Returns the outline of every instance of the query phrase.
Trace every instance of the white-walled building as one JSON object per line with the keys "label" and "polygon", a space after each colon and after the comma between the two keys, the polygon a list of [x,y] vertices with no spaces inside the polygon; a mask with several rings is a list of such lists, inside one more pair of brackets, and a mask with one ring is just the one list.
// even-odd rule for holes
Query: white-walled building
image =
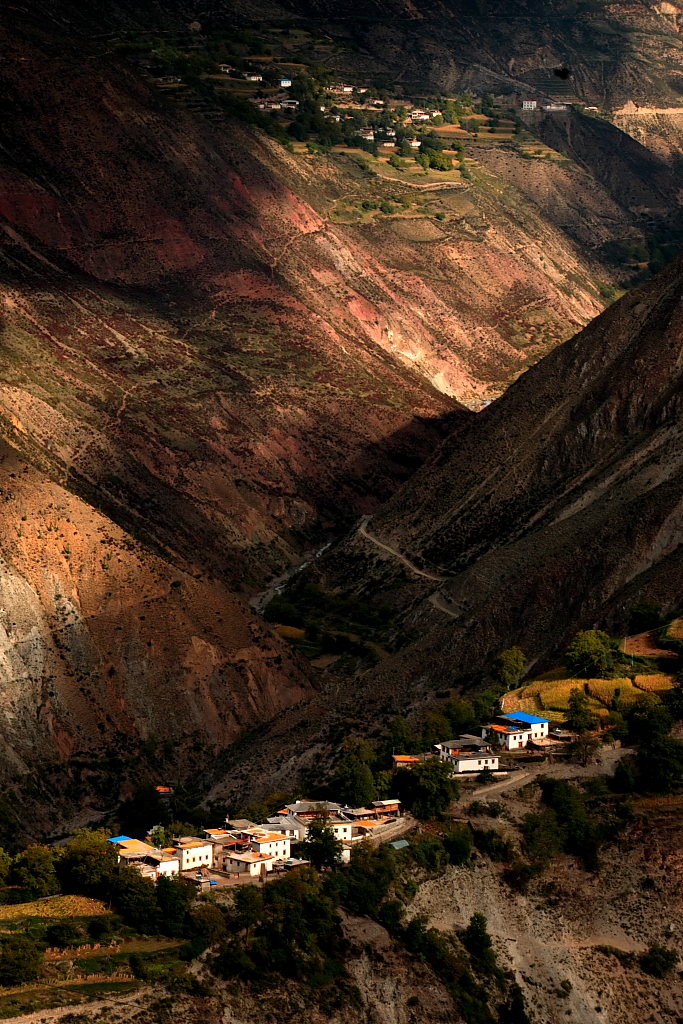
{"label": "white-walled building", "polygon": [[279,84],[280,88],[290,88],[292,85],[292,79],[284,77],[279,80]]}
{"label": "white-walled building", "polygon": [[285,860],[291,856],[291,837],[283,833],[271,831],[263,828],[244,829],[243,836],[248,839],[253,852],[270,855],[276,860]]}
{"label": "white-walled building", "polygon": [[537,100],[533,99],[523,99],[522,104],[522,110],[537,110]]}
{"label": "white-walled building", "polygon": [[482,728],[482,737],[487,738],[495,735],[502,746],[507,750],[524,749],[530,742],[541,741],[547,737],[549,732],[549,720],[526,712],[512,712],[498,716],[493,723]]}
{"label": "white-walled building", "polygon": [[211,868],[213,864],[213,843],[205,839],[200,839],[196,837],[183,837],[173,841],[173,852],[180,858],[180,871],[187,871],[205,867]]}
{"label": "white-walled building", "polygon": [[252,876],[259,876],[263,871],[268,872],[272,872],[275,859],[272,855],[259,853],[254,851],[249,851],[242,853],[235,853],[237,852],[226,853],[225,860],[225,869],[229,871],[234,871],[248,874]]}
{"label": "white-walled building", "polygon": [[455,773],[476,772],[488,769],[494,771],[499,768],[499,759],[489,746],[475,741],[470,737],[459,737],[461,738],[434,744],[440,758],[450,764]]}

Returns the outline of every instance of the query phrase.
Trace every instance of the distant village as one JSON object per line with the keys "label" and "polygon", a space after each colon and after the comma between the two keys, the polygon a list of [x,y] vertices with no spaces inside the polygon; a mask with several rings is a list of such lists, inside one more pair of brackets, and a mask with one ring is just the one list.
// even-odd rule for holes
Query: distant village
{"label": "distant village", "polygon": [[[186,876],[204,889],[267,878],[270,873],[290,870],[308,863],[304,856],[296,856],[298,847],[309,838],[312,824],[322,819],[341,846],[341,863],[348,863],[353,846],[362,841],[386,842],[398,849],[408,845],[401,835],[414,827],[414,821],[404,813],[400,799],[388,798],[371,801],[370,806],[354,808],[326,800],[300,800],[286,804],[264,822],[228,818],[220,827],[204,829],[202,836],[183,836],[162,847],[155,843],[155,829],[142,841],[126,835],[113,836],[110,841],[116,849],[120,865],[135,868],[145,877],[154,880],[162,876]],[[500,754],[532,748],[546,752],[571,740],[571,734],[559,728],[552,729],[549,719],[524,712],[500,713],[481,729],[481,735],[469,734],[436,743],[432,752],[420,755],[393,753],[392,758],[393,770],[411,770],[426,760],[437,758],[449,765],[454,776],[480,776],[484,773],[508,775],[499,765]],[[171,793],[169,787],[159,786],[157,790],[161,796]]]}

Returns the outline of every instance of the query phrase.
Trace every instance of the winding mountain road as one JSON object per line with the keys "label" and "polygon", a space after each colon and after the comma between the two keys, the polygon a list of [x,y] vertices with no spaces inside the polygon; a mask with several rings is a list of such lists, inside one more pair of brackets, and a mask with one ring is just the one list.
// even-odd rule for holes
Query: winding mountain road
{"label": "winding mountain road", "polygon": [[437,582],[444,582],[446,577],[433,574],[420,569],[398,550],[383,542],[369,533],[366,526],[372,517],[368,515],[361,518],[358,528],[359,534],[381,549],[395,558],[399,561],[414,574],[427,579]]}

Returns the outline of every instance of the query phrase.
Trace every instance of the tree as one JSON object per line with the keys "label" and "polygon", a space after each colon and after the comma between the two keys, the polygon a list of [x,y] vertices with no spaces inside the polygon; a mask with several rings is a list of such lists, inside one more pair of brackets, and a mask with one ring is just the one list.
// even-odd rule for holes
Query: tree
{"label": "tree", "polygon": [[608,678],[614,669],[614,657],[615,643],[607,633],[599,630],[591,630],[578,633],[567,649],[566,660],[569,667],[576,675],[586,678]]}
{"label": "tree", "polygon": [[9,875],[12,863],[12,857],[4,849],[0,848],[0,886],[6,885]]}
{"label": "tree", "polygon": [[[403,169],[403,162],[400,157],[400,156],[394,153],[389,158],[388,162],[391,167],[395,169]],[[410,149],[410,147],[407,148]]]}
{"label": "tree", "polygon": [[442,818],[452,801],[459,795],[459,789],[453,776],[451,767],[445,760],[433,759],[416,765],[411,771],[403,769],[396,773],[396,787],[400,797],[407,808],[413,811],[416,816],[423,819]]}
{"label": "tree", "polygon": [[[225,916],[219,908],[210,902],[205,902],[191,907],[189,921],[192,932],[210,944],[214,943],[224,935],[226,930]],[[251,890],[260,895],[259,891],[250,886],[243,886],[242,890]]]}
{"label": "tree", "polygon": [[127,924],[144,933],[154,933],[158,931],[159,918],[155,887],[155,883],[149,879],[142,877],[138,871],[131,867],[124,867],[116,876],[113,887],[113,899],[117,909]]}
{"label": "tree", "polygon": [[116,868],[116,853],[112,844],[108,841],[106,832],[102,830],[95,831],[79,830],[65,846],[62,858],[57,864],[57,871],[64,891],[92,896],[107,897],[110,892]]}
{"label": "tree", "polygon": [[658,737],[652,741],[642,745],[638,752],[636,761],[641,787],[651,792],[669,793],[683,785],[683,742],[670,737]]}
{"label": "tree", "polygon": [[628,709],[625,717],[628,726],[629,738],[633,743],[648,743],[654,740],[667,736],[670,732],[673,725],[673,720],[666,706],[658,696],[652,693],[641,693]]}
{"label": "tree", "polygon": [[492,973],[496,966],[496,957],[492,945],[492,941],[487,929],[487,920],[484,914],[474,913],[471,918],[469,923],[462,936],[463,943],[470,954],[474,968],[483,973]]}
{"label": "tree", "polygon": [[78,945],[83,939],[83,930],[75,922],[68,920],[55,923],[48,928],[45,934],[45,939],[49,946],[63,948],[74,945]]}
{"label": "tree", "polygon": [[248,942],[251,929],[255,927],[263,917],[264,911],[264,904],[263,895],[261,891],[250,886],[240,886],[235,893],[233,908],[234,912],[233,921],[237,930],[244,931]]}
{"label": "tree", "polygon": [[341,801],[355,807],[367,806],[377,798],[377,789],[373,774],[367,762],[374,757],[374,750],[371,744],[357,740],[351,740],[346,744],[333,785],[334,790]]}
{"label": "tree", "polygon": [[501,652],[494,660],[492,667],[492,676],[497,684],[506,690],[518,687],[524,674],[526,666],[526,657],[520,647],[512,647]]}
{"label": "tree", "polygon": [[597,724],[597,717],[591,709],[588,696],[580,688],[573,688],[570,693],[568,701],[568,713],[566,719],[566,723],[569,729],[580,735],[596,728]]}
{"label": "tree", "polygon": [[312,866],[320,870],[325,868],[332,869],[340,865],[343,847],[341,842],[336,837],[332,828],[323,818],[313,821],[309,827],[306,839],[301,845],[304,858],[309,860]]}
{"label": "tree", "polygon": [[189,908],[196,897],[196,887],[190,879],[184,878],[172,878],[160,876],[156,884],[156,900],[160,916],[160,927],[163,933],[173,936],[179,936],[184,934],[184,927]]}
{"label": "tree", "polygon": [[581,733],[577,738],[570,746],[570,756],[584,767],[586,767],[591,759],[595,756],[600,747],[600,740],[596,736],[585,733]]}
{"label": "tree", "polygon": [[679,721],[683,719],[683,680],[679,675],[676,685],[670,690],[664,692],[662,698],[664,705],[675,720]]}
{"label": "tree", "polygon": [[20,886],[29,898],[34,899],[52,895],[60,891],[59,883],[55,870],[55,860],[53,850],[41,845],[33,845],[28,847],[14,859],[9,874],[9,884]]}
{"label": "tree", "polygon": [[43,953],[32,939],[23,935],[12,935],[1,938],[0,947],[0,985],[7,986],[22,984],[37,978],[43,959]]}
{"label": "tree", "polygon": [[629,633],[635,634],[654,629],[661,625],[663,620],[662,605],[649,599],[643,599],[632,608],[629,621]]}
{"label": "tree", "polygon": [[563,827],[559,824],[557,816],[554,810],[548,808],[543,810],[540,814],[534,813],[527,814],[524,819],[523,826],[524,846],[526,854],[535,865],[544,866],[548,863],[562,851],[566,838],[566,833]]}

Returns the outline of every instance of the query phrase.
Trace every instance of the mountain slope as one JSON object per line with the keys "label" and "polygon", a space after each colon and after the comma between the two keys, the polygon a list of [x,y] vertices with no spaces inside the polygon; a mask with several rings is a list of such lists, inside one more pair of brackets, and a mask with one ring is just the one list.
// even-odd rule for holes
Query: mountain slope
{"label": "mountain slope", "polygon": [[[576,337],[550,354],[509,389],[505,396],[454,433],[366,527],[367,537],[358,531],[341,552],[330,556],[329,581],[353,578],[359,588],[395,605],[402,620],[420,639],[382,667],[377,679],[430,686],[478,667],[508,643],[520,643],[532,659],[542,658],[579,629],[598,624],[624,628],[631,605],[645,595],[673,609],[683,597],[683,426],[683,266],[679,260],[648,285],[623,298]],[[410,569],[387,551],[393,549],[432,578]]]}

